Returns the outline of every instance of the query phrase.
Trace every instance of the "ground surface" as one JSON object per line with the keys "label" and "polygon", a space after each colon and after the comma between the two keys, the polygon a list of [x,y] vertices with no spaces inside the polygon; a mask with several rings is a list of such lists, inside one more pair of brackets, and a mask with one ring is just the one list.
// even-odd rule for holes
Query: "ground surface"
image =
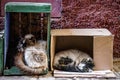
{"label": "ground surface", "polygon": [[116,76],[116,78],[112,79],[108,79],[102,78],[104,79],[98,78],[76,78],[78,77],[70,78],[57,78],[53,77],[51,73],[49,72],[47,75],[43,76],[0,76],[0,80],[120,80],[120,59],[114,59],[114,72]]}

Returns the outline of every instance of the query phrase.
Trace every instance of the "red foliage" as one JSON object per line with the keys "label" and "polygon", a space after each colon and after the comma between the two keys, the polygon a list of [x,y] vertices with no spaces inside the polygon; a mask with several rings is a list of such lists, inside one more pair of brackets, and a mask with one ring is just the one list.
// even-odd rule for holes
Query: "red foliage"
{"label": "red foliage", "polygon": [[115,35],[114,44],[114,57],[119,57],[120,59],[120,0],[63,0],[62,5],[63,8],[62,12],[62,16],[60,20],[58,21],[56,21],[52,22],[52,26],[50,27],[55,28],[106,28],[111,31],[111,33]]}

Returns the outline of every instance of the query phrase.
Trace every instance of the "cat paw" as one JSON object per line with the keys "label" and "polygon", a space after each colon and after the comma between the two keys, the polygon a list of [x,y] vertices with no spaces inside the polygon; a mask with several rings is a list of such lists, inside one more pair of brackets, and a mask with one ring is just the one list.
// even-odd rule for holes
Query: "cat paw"
{"label": "cat paw", "polygon": [[94,64],[92,59],[88,58],[87,59],[83,59],[79,64],[77,67],[80,72],[89,72],[93,71]]}

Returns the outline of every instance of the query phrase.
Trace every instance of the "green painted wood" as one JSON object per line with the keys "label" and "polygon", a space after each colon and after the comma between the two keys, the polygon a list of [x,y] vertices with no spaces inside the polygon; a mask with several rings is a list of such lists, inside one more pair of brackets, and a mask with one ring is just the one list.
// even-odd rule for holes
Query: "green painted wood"
{"label": "green painted wood", "polygon": [[24,73],[19,69],[16,67],[14,66],[10,69],[8,69],[4,70],[4,75],[20,75]]}
{"label": "green painted wood", "polygon": [[48,66],[50,69],[50,29],[51,31],[50,24],[51,26],[50,19],[50,14],[48,14],[48,18],[47,31],[47,50],[48,62],[49,65]]}
{"label": "green painted wood", "polygon": [[3,37],[0,37],[0,74],[2,74],[3,68]]}
{"label": "green painted wood", "polygon": [[[12,14],[14,12],[19,12],[17,13],[21,12],[19,13],[23,12],[27,13],[25,12],[30,13],[47,13],[47,17],[46,15],[48,21],[47,26],[44,27],[47,27],[47,48],[48,62],[50,62],[49,58],[50,54],[49,56],[50,44],[50,19],[51,5],[50,3],[38,3],[26,2],[22,3],[24,2],[10,2],[6,4],[5,8],[5,12],[7,13],[11,13]],[[3,73],[5,74],[3,75],[25,75],[25,73],[19,70],[20,69],[15,66],[13,66],[9,69],[4,69]],[[43,74],[47,74],[48,73],[48,69],[45,69],[47,70],[42,73]],[[7,16],[8,15],[4,16],[7,17]],[[6,22],[5,24],[7,25]]]}
{"label": "green painted wood", "polygon": [[[20,69],[15,66],[12,67],[12,68],[4,70],[4,75],[28,75],[26,73],[21,71]],[[48,69],[47,69],[40,74],[38,75],[43,75],[48,73]]]}
{"label": "green painted wood", "polygon": [[49,3],[40,3],[26,2],[10,2],[6,4],[5,7],[5,11],[8,12],[41,12],[50,13],[51,11],[51,4]]}

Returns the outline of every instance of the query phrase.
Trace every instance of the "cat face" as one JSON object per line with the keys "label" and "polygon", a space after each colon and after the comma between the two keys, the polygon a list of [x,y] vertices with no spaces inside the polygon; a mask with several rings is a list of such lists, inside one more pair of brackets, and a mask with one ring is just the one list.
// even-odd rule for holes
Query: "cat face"
{"label": "cat face", "polygon": [[25,35],[24,39],[26,46],[31,46],[35,45],[36,41],[36,40],[35,36],[31,34],[26,34],[28,35]]}
{"label": "cat face", "polygon": [[27,34],[26,36],[25,34],[25,37],[20,39],[18,43],[17,48],[19,52],[24,52],[25,47],[32,46],[34,46],[36,42],[35,36],[31,34]]}

